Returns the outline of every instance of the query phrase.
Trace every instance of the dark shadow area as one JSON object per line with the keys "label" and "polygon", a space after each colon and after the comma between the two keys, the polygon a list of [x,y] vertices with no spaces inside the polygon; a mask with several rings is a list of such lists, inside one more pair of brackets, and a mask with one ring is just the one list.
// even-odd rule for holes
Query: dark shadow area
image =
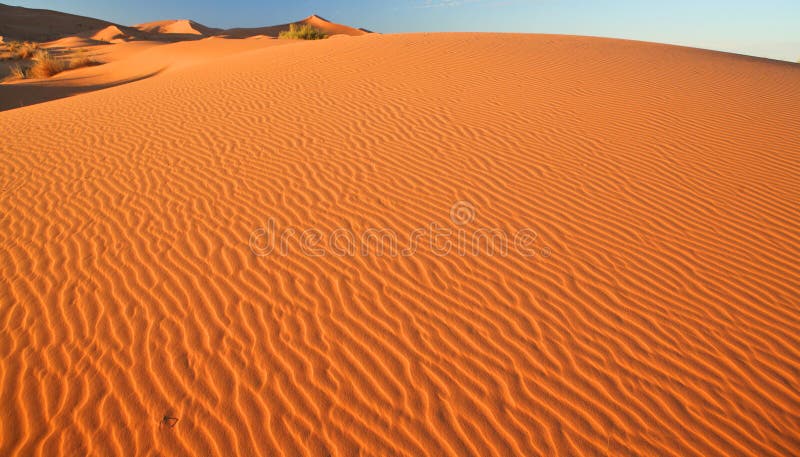
{"label": "dark shadow area", "polygon": [[80,86],[59,86],[42,82],[36,82],[21,84],[0,84],[0,112],[32,105],[63,98],[131,83],[147,79],[161,73],[164,69],[141,76],[117,81],[111,83]]}

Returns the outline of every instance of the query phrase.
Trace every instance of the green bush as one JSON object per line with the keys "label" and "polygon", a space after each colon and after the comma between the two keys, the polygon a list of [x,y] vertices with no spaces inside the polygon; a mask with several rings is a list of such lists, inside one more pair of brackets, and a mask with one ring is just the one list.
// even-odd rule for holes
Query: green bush
{"label": "green bush", "polygon": [[298,24],[290,24],[290,27],[288,31],[284,31],[279,34],[279,38],[288,39],[315,40],[323,39],[327,37],[323,32],[307,24],[300,25]]}

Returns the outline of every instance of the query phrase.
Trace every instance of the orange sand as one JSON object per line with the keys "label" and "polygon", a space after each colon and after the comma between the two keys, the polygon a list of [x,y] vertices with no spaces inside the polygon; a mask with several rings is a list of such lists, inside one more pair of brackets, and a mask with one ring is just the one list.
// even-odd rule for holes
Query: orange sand
{"label": "orange sand", "polygon": [[[797,455],[800,450],[800,213],[800,66],[701,50],[599,38],[498,34],[415,34],[301,42],[213,39],[162,45],[123,43],[108,64],[61,74],[49,82],[57,88],[85,78],[101,83],[130,82],[106,89],[0,112],[0,409],[0,455],[522,455]],[[271,217],[281,226],[321,230],[387,228],[403,235],[433,223],[451,228],[534,229],[536,256],[501,255],[436,256],[428,246],[407,257],[350,256],[254,255],[250,243]],[[450,208],[459,200],[471,203],[476,219],[459,227],[450,220]],[[3,96],[25,87],[14,83]]]}

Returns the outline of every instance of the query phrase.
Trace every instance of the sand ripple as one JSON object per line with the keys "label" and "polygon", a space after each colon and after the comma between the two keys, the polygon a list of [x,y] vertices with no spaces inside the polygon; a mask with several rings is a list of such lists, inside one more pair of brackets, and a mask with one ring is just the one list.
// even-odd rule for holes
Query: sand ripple
{"label": "sand ripple", "polygon": [[[122,86],[0,113],[0,406],[0,455],[676,455],[797,455],[800,450],[800,280],[798,275],[800,215],[800,66],[676,47],[577,37],[470,34],[365,36],[265,48],[174,71]],[[403,234],[435,222],[455,228],[449,212],[456,201],[469,202],[476,213],[462,225],[535,230],[538,256],[438,256],[428,248],[408,257],[253,255],[247,241],[272,216],[281,226],[320,229],[386,227]]]}

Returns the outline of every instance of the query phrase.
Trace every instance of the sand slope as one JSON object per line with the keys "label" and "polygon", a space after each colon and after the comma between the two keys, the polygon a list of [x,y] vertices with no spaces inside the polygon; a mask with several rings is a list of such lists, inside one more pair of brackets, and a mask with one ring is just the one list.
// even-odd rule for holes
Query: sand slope
{"label": "sand slope", "polygon": [[213,29],[190,20],[183,19],[181,20],[168,20],[151,22],[136,25],[133,27],[145,32],[167,34],[205,35],[212,35],[220,29]]}
{"label": "sand slope", "polygon": [[77,38],[65,38],[44,45],[60,52],[70,52],[63,49],[81,46],[86,52],[77,56],[89,56],[103,63],[103,65],[70,70],[45,79],[17,80],[0,84],[0,111],[28,106],[70,96],[81,93],[90,92],[142,80],[159,74],[200,64],[216,61],[220,58],[263,48],[291,44],[288,40],[231,40],[212,37],[196,41],[182,41],[174,43],[147,41],[121,42],[113,45],[93,45]]}
{"label": "sand slope", "polygon": [[[0,455],[752,455],[796,455],[800,449],[800,239],[800,116],[800,66],[678,47],[580,37],[476,34],[420,34],[353,38],[265,47],[166,71],[138,82],[0,113],[0,406]],[[271,217],[283,228],[390,228],[404,235],[435,222],[449,228],[496,227],[510,232],[526,227],[536,231],[535,256],[436,256],[428,247],[409,257],[309,257],[294,249],[287,255],[255,256],[249,247],[250,235]],[[465,200],[475,208],[475,221],[458,227],[450,219],[451,206]],[[165,415],[179,419],[172,429],[161,422]]]}
{"label": "sand slope", "polygon": [[41,42],[54,40],[70,36],[90,37],[99,33],[106,33],[115,28],[119,34],[137,35],[138,30],[102,20],[44,9],[34,9],[0,4],[0,30],[7,40],[23,40]]}

